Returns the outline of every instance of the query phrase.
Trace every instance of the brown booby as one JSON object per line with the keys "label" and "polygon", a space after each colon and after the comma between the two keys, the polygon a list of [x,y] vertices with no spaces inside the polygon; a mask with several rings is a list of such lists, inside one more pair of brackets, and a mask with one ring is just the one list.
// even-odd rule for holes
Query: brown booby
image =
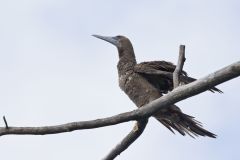
{"label": "brown booby", "polygon": [[[119,60],[117,67],[118,71],[119,79],[119,85],[120,87],[136,105],[137,107],[141,107],[158,98],[162,96],[173,89],[173,82],[171,78],[156,74],[152,74],[156,71],[165,71],[171,73],[173,73],[176,67],[173,63],[165,61],[156,61],[137,63],[133,47],[129,39],[123,36],[108,37],[104,36],[96,35],[92,35],[95,37],[106,41],[116,46],[118,50]],[[174,133],[174,130],[178,131],[181,135],[189,134],[191,137],[200,136],[206,136],[216,138],[216,135],[204,129],[199,121],[195,120],[192,116],[186,114],[181,111],[180,108],[175,105],[172,105],[167,107],[163,108],[153,115],[154,117],[172,132]],[[187,84],[197,79],[189,77],[185,71],[182,71],[180,81],[181,79],[181,84]],[[222,93],[222,91],[214,87],[209,89],[210,91],[214,92],[216,91]]]}

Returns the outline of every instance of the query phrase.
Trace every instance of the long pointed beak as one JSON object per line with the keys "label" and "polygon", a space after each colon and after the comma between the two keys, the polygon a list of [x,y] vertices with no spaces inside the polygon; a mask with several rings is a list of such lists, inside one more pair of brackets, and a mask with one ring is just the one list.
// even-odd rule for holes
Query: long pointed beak
{"label": "long pointed beak", "polygon": [[97,38],[101,39],[110,43],[116,46],[117,48],[118,46],[118,41],[115,37],[111,37],[96,35],[91,35]]}

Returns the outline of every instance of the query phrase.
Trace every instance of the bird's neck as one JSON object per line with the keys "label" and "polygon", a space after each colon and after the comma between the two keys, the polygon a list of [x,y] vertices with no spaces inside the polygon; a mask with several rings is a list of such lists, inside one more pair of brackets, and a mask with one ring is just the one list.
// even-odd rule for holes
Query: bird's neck
{"label": "bird's neck", "polygon": [[134,67],[135,66],[137,62],[136,61],[135,55],[133,50],[132,48],[127,50],[121,51],[119,51],[119,61],[117,67],[118,67],[118,71],[119,75],[123,75],[127,73],[129,71],[133,71]]}

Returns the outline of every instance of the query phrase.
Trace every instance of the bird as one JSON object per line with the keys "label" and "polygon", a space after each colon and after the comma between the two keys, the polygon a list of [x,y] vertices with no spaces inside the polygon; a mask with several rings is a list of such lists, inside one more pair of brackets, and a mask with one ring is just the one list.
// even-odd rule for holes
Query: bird
{"label": "bird", "polygon": [[[127,37],[119,35],[114,37],[97,35],[92,35],[92,36],[110,43],[117,47],[119,59],[117,66],[118,72],[118,76],[119,86],[127,95],[134,103],[138,108],[142,107],[152,101],[157,99],[161,97],[165,94],[173,90],[173,82],[172,78],[165,76],[159,75],[154,72],[160,71],[164,71],[172,74],[176,67],[173,63],[161,60],[162,61],[154,61],[137,63],[135,55],[133,46],[131,42]],[[173,133],[178,132],[183,136],[188,135],[194,138],[200,136],[205,136],[213,138],[216,138],[217,135],[203,128],[202,123],[196,120],[195,117],[189,115],[182,112],[180,108],[174,104],[173,105],[165,107],[161,109],[156,113],[152,116],[160,122],[168,129]],[[182,71],[179,75],[183,78],[180,78],[181,84],[187,84],[196,80],[196,79],[188,76],[186,71]],[[209,91],[222,93],[222,91],[214,87],[209,89]]]}

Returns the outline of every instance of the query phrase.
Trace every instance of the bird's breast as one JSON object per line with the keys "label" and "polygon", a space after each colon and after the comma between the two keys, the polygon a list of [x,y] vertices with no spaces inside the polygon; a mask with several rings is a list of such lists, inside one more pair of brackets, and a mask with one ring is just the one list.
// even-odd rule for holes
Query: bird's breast
{"label": "bird's breast", "polygon": [[119,76],[119,86],[138,107],[140,107],[148,103],[153,100],[154,100],[160,97],[161,96],[157,89],[152,86],[146,79],[137,73],[132,72],[130,73],[129,73],[122,75]]}

